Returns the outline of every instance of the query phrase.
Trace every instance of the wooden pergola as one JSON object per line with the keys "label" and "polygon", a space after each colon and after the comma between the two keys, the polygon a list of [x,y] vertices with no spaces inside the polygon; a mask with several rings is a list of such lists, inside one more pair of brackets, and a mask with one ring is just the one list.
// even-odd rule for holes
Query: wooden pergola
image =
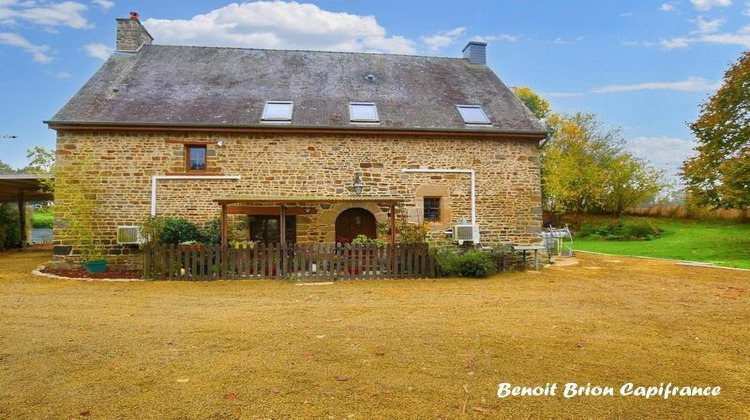
{"label": "wooden pergola", "polygon": [[50,201],[54,199],[52,192],[47,190],[45,181],[52,179],[53,175],[23,174],[6,174],[0,176],[0,203],[18,203],[22,246],[26,246],[28,239],[26,235],[26,225],[27,221],[24,209],[27,202],[32,201]]}
{"label": "wooden pergola", "polygon": [[296,196],[282,197],[255,196],[251,197],[236,197],[218,198],[213,201],[221,206],[221,246],[228,246],[228,226],[227,215],[232,214],[258,215],[269,216],[279,216],[280,241],[283,247],[286,243],[286,215],[303,215],[314,214],[315,210],[304,206],[313,204],[362,203],[373,203],[377,205],[387,205],[389,209],[389,216],[391,228],[390,233],[390,243],[395,244],[396,240],[395,217],[395,206],[405,201],[401,198],[385,197],[338,196],[334,197]]}

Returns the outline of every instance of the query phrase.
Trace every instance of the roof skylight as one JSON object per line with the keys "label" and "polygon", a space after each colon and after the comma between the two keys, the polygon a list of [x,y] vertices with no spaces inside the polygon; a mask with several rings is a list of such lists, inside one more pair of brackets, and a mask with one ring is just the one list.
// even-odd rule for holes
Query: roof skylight
{"label": "roof skylight", "polygon": [[379,117],[377,108],[376,104],[372,103],[356,102],[349,102],[350,120],[352,122],[359,122],[374,123],[379,122]]}
{"label": "roof skylight", "polygon": [[480,105],[456,105],[457,108],[463,119],[466,124],[491,124],[491,122],[484,111]]}
{"label": "roof skylight", "polygon": [[293,110],[293,101],[267,101],[265,105],[261,119],[262,122],[291,122]]}

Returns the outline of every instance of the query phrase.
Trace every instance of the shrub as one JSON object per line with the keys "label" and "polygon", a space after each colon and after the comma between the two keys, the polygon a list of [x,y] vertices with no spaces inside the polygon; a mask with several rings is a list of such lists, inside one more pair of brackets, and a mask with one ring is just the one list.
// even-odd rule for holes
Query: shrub
{"label": "shrub", "polygon": [[199,231],[200,236],[199,241],[204,244],[213,245],[217,245],[221,243],[221,219],[214,219],[205,223]]}
{"label": "shrub", "polygon": [[9,204],[2,204],[0,207],[0,249],[4,249],[20,247],[21,243],[20,224],[18,210]]}
{"label": "shrub", "polygon": [[461,275],[465,277],[476,277],[480,278],[487,277],[495,273],[496,269],[494,261],[491,258],[489,254],[476,251],[469,251],[461,256],[459,264]]}
{"label": "shrub", "polygon": [[662,230],[652,223],[647,221],[642,221],[634,222],[623,219],[619,219],[617,222],[601,225],[582,223],[577,236],[583,238],[615,240],[651,240],[661,236]]}
{"label": "shrub", "polygon": [[386,245],[386,241],[379,239],[375,239],[367,237],[366,235],[360,234],[351,241],[351,244],[360,245],[369,245],[373,244],[380,248],[384,247]]}
{"label": "shrub", "polygon": [[477,251],[469,251],[460,255],[450,250],[443,250],[434,255],[443,275],[453,277],[470,277],[481,278],[490,276],[496,272],[496,265],[490,254]]}
{"label": "shrub", "polygon": [[201,234],[198,228],[192,223],[182,218],[166,217],[159,233],[159,241],[164,244],[178,244],[191,241],[198,242],[201,240]]}
{"label": "shrub", "polygon": [[455,277],[460,276],[460,256],[451,250],[445,249],[440,251],[435,254],[435,258],[440,269],[441,275],[449,277]]}

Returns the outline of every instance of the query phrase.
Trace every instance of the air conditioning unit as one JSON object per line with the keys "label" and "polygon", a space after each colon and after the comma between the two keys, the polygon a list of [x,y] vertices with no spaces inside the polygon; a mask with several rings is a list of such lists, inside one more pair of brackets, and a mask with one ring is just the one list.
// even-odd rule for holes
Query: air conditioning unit
{"label": "air conditioning unit", "polygon": [[145,242],[145,240],[141,234],[141,226],[117,226],[117,243],[123,245],[139,245]]}
{"label": "air conditioning unit", "polygon": [[480,234],[478,225],[465,224],[461,225],[455,225],[453,229],[453,239],[460,244],[463,244],[463,242],[471,242],[477,245],[480,241]]}

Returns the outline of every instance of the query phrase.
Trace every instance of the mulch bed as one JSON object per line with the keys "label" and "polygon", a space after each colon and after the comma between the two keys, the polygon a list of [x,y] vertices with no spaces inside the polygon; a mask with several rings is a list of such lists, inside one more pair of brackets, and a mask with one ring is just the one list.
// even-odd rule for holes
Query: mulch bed
{"label": "mulch bed", "polygon": [[44,267],[41,272],[55,275],[63,277],[76,278],[107,279],[139,279],[143,276],[141,271],[124,271],[108,270],[102,273],[88,273],[84,268],[64,269]]}

